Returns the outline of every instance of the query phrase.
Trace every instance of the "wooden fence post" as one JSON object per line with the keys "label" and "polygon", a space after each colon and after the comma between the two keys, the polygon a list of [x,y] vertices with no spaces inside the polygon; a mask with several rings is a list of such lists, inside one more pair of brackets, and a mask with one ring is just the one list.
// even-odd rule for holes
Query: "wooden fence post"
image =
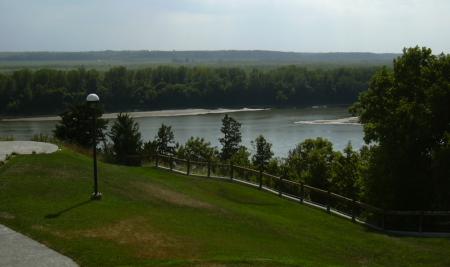
{"label": "wooden fence post", "polygon": [[385,223],[386,215],[386,211],[387,210],[383,209],[382,214],[382,219],[381,226],[383,230],[386,230]]}
{"label": "wooden fence post", "polygon": [[207,177],[210,178],[211,176],[211,163],[212,162],[208,161],[208,166]]}
{"label": "wooden fence post", "polygon": [[300,202],[303,203],[304,201],[304,183],[302,182],[300,182]]}
{"label": "wooden fence post", "polygon": [[170,156],[169,161],[169,167],[172,172],[173,169],[173,158],[174,157]]}
{"label": "wooden fence post", "polygon": [[262,180],[263,172],[261,168],[259,171],[259,189],[262,189]]}
{"label": "wooden fence post", "polygon": [[355,222],[356,220],[356,202],[354,194],[352,197],[352,222]]}
{"label": "wooden fence post", "polygon": [[424,213],[425,212],[421,211],[419,217],[419,232],[422,233],[423,229],[423,223]]}
{"label": "wooden fence post", "polygon": [[190,160],[188,159],[187,159],[187,170],[186,174],[189,175],[190,175],[190,166],[191,168],[190,164]]}
{"label": "wooden fence post", "polygon": [[234,176],[233,164],[230,162],[230,180],[233,180]]}
{"label": "wooden fence post", "polygon": [[278,187],[279,191],[278,195],[281,197],[282,195],[282,191],[283,179],[283,175],[281,175],[279,179],[279,189]]}
{"label": "wooden fence post", "polygon": [[159,156],[160,155],[156,154],[155,159],[155,167],[159,167]]}
{"label": "wooden fence post", "polygon": [[331,193],[329,188],[328,187],[327,194],[327,212],[330,213],[331,207],[330,208],[331,204]]}

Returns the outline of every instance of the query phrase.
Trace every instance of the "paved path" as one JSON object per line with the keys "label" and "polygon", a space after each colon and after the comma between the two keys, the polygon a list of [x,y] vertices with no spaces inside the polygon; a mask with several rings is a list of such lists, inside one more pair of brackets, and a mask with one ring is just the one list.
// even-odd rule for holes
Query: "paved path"
{"label": "paved path", "polygon": [[44,245],[33,240],[0,224],[0,266],[21,267],[29,266],[40,267],[74,267],[78,266],[73,260],[49,248]]}
{"label": "paved path", "polygon": [[49,143],[29,141],[0,141],[0,161],[4,161],[7,156],[13,153],[22,154],[31,154],[34,152],[38,154],[41,153],[52,153],[58,150],[58,146]]}

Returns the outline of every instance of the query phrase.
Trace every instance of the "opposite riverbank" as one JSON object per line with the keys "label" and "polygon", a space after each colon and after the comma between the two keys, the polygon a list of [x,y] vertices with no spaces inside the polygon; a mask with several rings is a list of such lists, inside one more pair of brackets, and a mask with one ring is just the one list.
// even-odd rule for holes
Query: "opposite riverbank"
{"label": "opposite riverbank", "polygon": [[[270,110],[269,108],[249,108],[231,109],[219,108],[217,109],[183,109],[165,110],[147,111],[127,112],[130,116],[134,118],[157,117],[189,116],[211,114],[237,113],[238,112],[248,112]],[[0,119],[0,121],[8,122],[23,121],[59,121],[61,117],[57,116],[38,116],[36,117],[15,117]],[[107,113],[103,114],[102,118],[107,119],[112,119],[116,118],[119,113],[115,112],[113,113]]]}

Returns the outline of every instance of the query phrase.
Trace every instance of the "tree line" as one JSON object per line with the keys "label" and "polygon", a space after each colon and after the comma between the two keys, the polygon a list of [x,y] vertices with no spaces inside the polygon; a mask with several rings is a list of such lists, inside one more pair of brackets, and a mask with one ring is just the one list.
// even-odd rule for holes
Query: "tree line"
{"label": "tree line", "polygon": [[328,69],[310,69],[298,66],[287,66],[266,70],[258,68],[248,69],[233,67],[212,67],[160,66],[152,68],[130,69],[119,66],[104,72],[81,68],[73,70],[39,69],[35,71],[24,69],[7,74],[0,74],[0,115],[26,115],[57,114],[67,109],[70,105],[83,103],[88,93],[96,93],[102,96],[102,104],[106,112],[198,107],[206,108],[256,106],[294,106],[328,104],[352,104],[357,98],[359,93],[367,89],[371,77],[376,71],[378,67],[343,67]]}

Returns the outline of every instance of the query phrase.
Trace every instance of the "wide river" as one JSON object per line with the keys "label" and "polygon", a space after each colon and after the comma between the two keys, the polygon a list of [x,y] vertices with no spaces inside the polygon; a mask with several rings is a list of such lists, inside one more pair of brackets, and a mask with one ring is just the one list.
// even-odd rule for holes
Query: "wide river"
{"label": "wide river", "polygon": [[[283,157],[287,156],[288,151],[307,138],[323,137],[329,139],[333,144],[335,149],[342,150],[350,141],[354,148],[359,148],[364,144],[362,126],[356,122],[356,118],[351,118],[346,107],[312,107],[310,108],[251,110],[252,109],[234,110],[184,110],[132,113],[139,125],[144,140],[153,139],[162,123],[172,126],[177,142],[183,143],[191,136],[203,137],[213,145],[220,147],[218,139],[221,135],[220,128],[224,113],[228,113],[242,124],[242,143],[253,151],[251,143],[259,134],[264,135],[268,141],[272,143],[275,156]],[[16,140],[29,140],[34,134],[51,134],[56,123],[55,118],[35,118],[24,120],[0,121],[0,136],[14,136]],[[114,117],[115,113],[108,116]]]}

